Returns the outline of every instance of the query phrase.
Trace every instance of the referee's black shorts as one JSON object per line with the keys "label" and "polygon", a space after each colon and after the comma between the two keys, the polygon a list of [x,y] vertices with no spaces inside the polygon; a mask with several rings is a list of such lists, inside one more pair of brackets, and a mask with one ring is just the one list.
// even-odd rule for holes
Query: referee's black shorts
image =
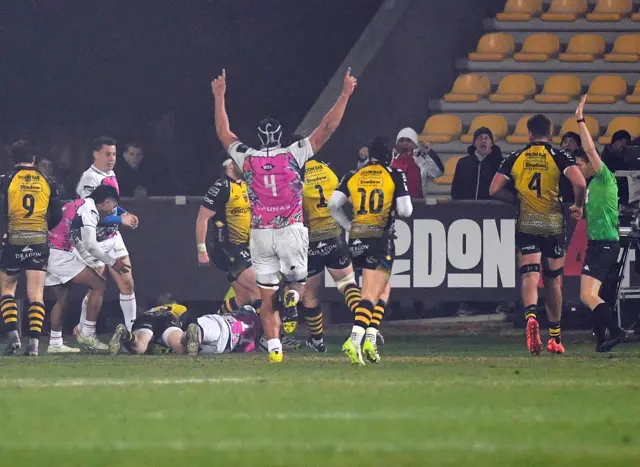
{"label": "referee's black shorts", "polygon": [[592,277],[604,283],[609,276],[615,269],[618,259],[620,249],[619,242],[613,241],[589,240],[582,270],[582,274],[588,276]]}

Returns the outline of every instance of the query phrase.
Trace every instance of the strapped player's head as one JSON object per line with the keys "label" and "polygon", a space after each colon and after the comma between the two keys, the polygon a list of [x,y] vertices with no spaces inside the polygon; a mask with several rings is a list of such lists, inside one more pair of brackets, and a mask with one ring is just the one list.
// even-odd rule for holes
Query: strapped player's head
{"label": "strapped player's head", "polygon": [[273,118],[265,118],[259,122],[258,129],[258,133],[263,149],[266,148],[270,149],[280,147],[282,135],[282,127],[279,121]]}
{"label": "strapped player's head", "polygon": [[35,164],[36,155],[31,143],[25,140],[19,140],[12,145],[10,151],[10,157],[14,164]]}
{"label": "strapped player's head", "polygon": [[544,115],[538,114],[531,117],[527,122],[527,126],[529,134],[529,138],[530,142],[547,142],[550,140],[552,132],[552,123],[550,119]]}
{"label": "strapped player's head", "polygon": [[382,164],[386,165],[390,163],[391,161],[392,152],[389,146],[388,139],[382,136],[375,136],[368,145],[369,159],[377,161]]}
{"label": "strapped player's head", "polygon": [[572,152],[572,154],[576,161],[576,164],[585,179],[589,179],[596,175],[596,172],[589,160],[588,156],[583,148],[579,148]]}
{"label": "strapped player's head", "polygon": [[107,172],[114,169],[116,162],[116,140],[107,136],[102,136],[93,140],[92,145],[94,162],[94,166],[100,170]]}
{"label": "strapped player's head", "polygon": [[94,190],[89,196],[89,198],[93,199],[100,214],[104,215],[108,215],[112,213],[114,209],[118,206],[120,198],[117,189],[110,185],[102,184],[97,187]]}
{"label": "strapped player's head", "polygon": [[223,166],[224,174],[228,177],[236,181],[242,180],[243,176],[242,172],[240,168],[231,158],[228,158],[223,161],[222,166]]}

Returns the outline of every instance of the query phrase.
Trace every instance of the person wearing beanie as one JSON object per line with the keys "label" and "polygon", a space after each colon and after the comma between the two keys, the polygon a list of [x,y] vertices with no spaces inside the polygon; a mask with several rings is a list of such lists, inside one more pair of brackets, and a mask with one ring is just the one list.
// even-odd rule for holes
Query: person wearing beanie
{"label": "person wearing beanie", "polygon": [[630,143],[632,139],[630,133],[625,130],[619,130],[613,134],[611,143],[605,147],[602,153],[602,160],[609,170],[613,172],[620,170],[630,170],[630,167],[624,157],[624,150]]}
{"label": "person wearing beanie", "polygon": [[451,189],[451,197],[455,200],[486,200],[491,199],[489,192],[489,186],[502,160],[502,154],[500,148],[494,144],[493,134],[489,128],[481,127],[474,132],[474,142],[467,150],[468,155],[459,160],[455,171]]}
{"label": "person wearing beanie", "polygon": [[429,180],[441,176],[444,171],[444,167],[437,153],[430,148],[426,143],[419,143],[416,131],[408,127],[401,130],[398,134],[396,140],[396,145],[393,151],[393,158],[390,167],[398,169],[405,173],[407,180],[409,191],[412,198],[423,198],[427,193],[427,185]]}

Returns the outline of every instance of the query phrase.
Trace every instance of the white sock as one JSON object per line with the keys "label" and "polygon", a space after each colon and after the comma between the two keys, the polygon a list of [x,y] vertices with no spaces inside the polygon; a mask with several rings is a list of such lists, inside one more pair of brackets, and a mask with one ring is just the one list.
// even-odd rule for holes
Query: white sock
{"label": "white sock", "polygon": [[366,330],[365,339],[371,340],[375,344],[377,340],[378,331],[377,329],[372,327],[368,327]]}
{"label": "white sock", "polygon": [[360,326],[358,326],[354,325],[352,329],[351,339],[354,344],[358,347],[360,347],[363,338],[365,334],[365,329]]}
{"label": "white sock", "polygon": [[282,353],[282,345],[280,341],[281,340],[277,338],[275,339],[269,339],[267,342],[268,353],[275,351]]}
{"label": "white sock", "polygon": [[137,306],[135,298],[135,294],[127,295],[120,294],[120,305],[123,313],[125,325],[129,331],[131,331],[133,323],[136,318],[137,312]]}
{"label": "white sock", "polygon": [[80,335],[84,337],[95,337],[96,335],[96,324],[98,324],[94,321],[87,321],[85,320],[83,325],[80,331]]}
{"label": "white sock", "polygon": [[63,344],[62,333],[61,331],[57,331],[51,330],[50,333],[50,337],[49,346],[60,346]]}
{"label": "white sock", "polygon": [[82,302],[80,319],[78,324],[78,328],[81,329],[86,318],[87,313],[88,295],[87,293],[84,298]]}

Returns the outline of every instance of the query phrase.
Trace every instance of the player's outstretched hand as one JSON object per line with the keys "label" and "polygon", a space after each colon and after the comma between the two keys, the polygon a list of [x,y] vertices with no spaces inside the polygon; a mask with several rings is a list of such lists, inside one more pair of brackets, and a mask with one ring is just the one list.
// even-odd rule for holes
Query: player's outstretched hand
{"label": "player's outstretched hand", "polygon": [[587,98],[587,94],[586,94],[581,97],[580,102],[576,110],[575,114],[578,120],[583,119],[583,114],[584,106],[586,102]]}
{"label": "player's outstretched hand", "polygon": [[122,225],[134,229],[138,227],[139,223],[138,217],[130,213],[124,213],[121,217],[122,221]]}
{"label": "player's outstretched hand", "polygon": [[581,208],[575,205],[569,206],[569,210],[571,215],[574,219],[579,220],[583,217],[583,208]]}
{"label": "player's outstretched hand", "polygon": [[215,79],[211,82],[212,90],[213,94],[215,98],[220,98],[224,96],[226,91],[226,71],[227,70],[223,69],[221,74]]}
{"label": "player's outstretched hand", "polygon": [[351,68],[349,67],[346,72],[343,83],[343,89],[342,93],[349,97],[352,95],[357,85],[357,79],[351,75]]}
{"label": "player's outstretched hand", "polygon": [[206,267],[210,266],[210,259],[207,252],[205,251],[203,252],[199,252],[198,255],[198,266],[201,267]]}
{"label": "player's outstretched hand", "polygon": [[129,272],[130,270],[130,266],[126,263],[124,262],[122,258],[119,258],[115,260],[117,261],[112,265],[112,267],[117,273],[121,274],[125,274]]}

